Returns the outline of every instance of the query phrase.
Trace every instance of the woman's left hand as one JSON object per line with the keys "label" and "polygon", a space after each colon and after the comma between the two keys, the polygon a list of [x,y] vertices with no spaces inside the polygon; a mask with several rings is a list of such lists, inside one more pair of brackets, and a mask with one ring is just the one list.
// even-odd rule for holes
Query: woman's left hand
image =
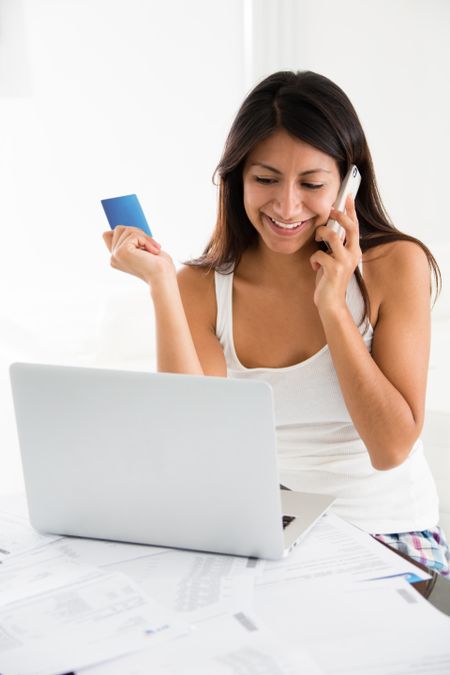
{"label": "woman's left hand", "polygon": [[346,214],[331,208],[330,217],[336,220],[345,230],[345,242],[341,240],[339,234],[325,225],[319,226],[316,230],[315,237],[316,241],[325,241],[331,249],[328,253],[321,250],[315,252],[310,258],[311,266],[316,273],[316,286],[314,296],[314,301],[320,313],[327,312],[330,308],[334,311],[341,306],[346,306],[346,293],[349,282],[362,255],[359,243],[359,228],[353,196],[349,195],[345,204]]}

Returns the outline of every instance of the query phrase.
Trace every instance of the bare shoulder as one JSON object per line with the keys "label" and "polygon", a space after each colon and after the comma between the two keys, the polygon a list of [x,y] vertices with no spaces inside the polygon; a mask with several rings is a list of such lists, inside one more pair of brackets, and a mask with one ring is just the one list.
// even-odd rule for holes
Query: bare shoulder
{"label": "bare shoulder", "polygon": [[363,256],[363,269],[364,277],[370,293],[377,297],[386,297],[386,293],[394,295],[397,288],[403,295],[408,288],[416,291],[420,288],[424,288],[428,294],[430,290],[430,266],[425,251],[415,242],[403,240],[380,245],[367,250]]}
{"label": "bare shoulder", "polygon": [[425,304],[429,301],[431,289],[431,280],[430,267],[425,252],[419,245],[412,241],[399,240],[386,244],[375,246],[364,253],[363,258],[363,273],[370,299],[376,315],[382,306],[402,304],[405,309],[420,298]]}
{"label": "bare shoulder", "polygon": [[177,280],[185,311],[189,314],[201,315],[208,318],[210,322],[215,323],[216,306],[215,295],[215,291],[214,270],[198,267],[188,265],[184,265],[177,273]]}
{"label": "bare shoulder", "polygon": [[205,292],[214,288],[214,271],[209,269],[196,266],[187,265],[183,265],[177,273],[178,284],[184,288],[196,290],[194,289],[202,290]]}

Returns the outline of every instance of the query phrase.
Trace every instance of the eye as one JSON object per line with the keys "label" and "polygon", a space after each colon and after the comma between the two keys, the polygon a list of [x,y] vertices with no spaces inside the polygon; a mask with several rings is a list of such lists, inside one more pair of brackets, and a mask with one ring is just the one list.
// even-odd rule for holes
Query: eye
{"label": "eye", "polygon": [[307,183],[302,183],[303,187],[308,188],[306,189],[316,190],[321,188],[325,185],[321,184]]}
{"label": "eye", "polygon": [[276,182],[276,179],[267,177],[255,176],[255,181],[260,184],[263,185],[270,185]]}

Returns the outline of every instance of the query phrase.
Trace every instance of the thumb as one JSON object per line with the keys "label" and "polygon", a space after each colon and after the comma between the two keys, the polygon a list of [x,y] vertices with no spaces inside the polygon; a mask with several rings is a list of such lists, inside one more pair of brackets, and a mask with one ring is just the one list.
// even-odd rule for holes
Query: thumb
{"label": "thumb", "polygon": [[103,239],[109,251],[111,252],[112,244],[113,233],[112,231],[108,231],[103,233]]}
{"label": "thumb", "polygon": [[144,246],[146,250],[152,253],[159,253],[161,249],[161,245],[152,238],[146,237],[143,243]]}

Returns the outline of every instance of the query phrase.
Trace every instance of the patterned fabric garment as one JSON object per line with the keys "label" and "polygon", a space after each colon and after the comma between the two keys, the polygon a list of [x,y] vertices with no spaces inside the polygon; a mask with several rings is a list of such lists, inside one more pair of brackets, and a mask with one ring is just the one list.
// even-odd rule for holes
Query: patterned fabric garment
{"label": "patterned fabric garment", "polygon": [[438,526],[429,530],[413,532],[407,532],[396,534],[378,534],[372,535],[377,539],[398,551],[409,556],[409,557],[441,575],[450,579],[450,554],[448,545],[443,532]]}

